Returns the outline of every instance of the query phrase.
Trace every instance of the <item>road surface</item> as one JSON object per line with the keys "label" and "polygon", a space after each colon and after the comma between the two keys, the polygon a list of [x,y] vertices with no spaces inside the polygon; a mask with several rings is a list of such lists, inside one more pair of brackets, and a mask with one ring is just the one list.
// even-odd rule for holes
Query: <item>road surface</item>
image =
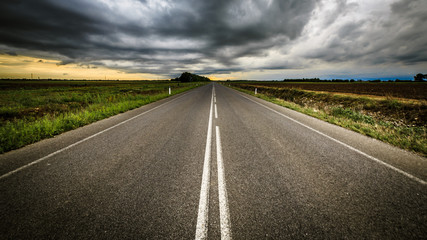
{"label": "road surface", "polygon": [[427,159],[355,133],[213,83],[90,125],[0,156],[0,239],[420,239],[427,237]]}

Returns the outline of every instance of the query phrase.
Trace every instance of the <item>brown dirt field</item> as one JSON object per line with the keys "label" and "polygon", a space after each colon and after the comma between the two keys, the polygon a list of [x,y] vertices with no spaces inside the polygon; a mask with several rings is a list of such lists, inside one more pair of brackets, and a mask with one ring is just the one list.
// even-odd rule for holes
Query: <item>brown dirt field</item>
{"label": "brown dirt field", "polygon": [[291,88],[314,91],[332,92],[341,93],[348,93],[362,95],[369,95],[390,97],[397,98],[402,98],[423,100],[427,100],[427,83],[392,83],[388,82],[376,83],[296,83],[266,82],[267,83],[259,82],[255,82],[250,85],[268,86],[272,87],[285,88]]}

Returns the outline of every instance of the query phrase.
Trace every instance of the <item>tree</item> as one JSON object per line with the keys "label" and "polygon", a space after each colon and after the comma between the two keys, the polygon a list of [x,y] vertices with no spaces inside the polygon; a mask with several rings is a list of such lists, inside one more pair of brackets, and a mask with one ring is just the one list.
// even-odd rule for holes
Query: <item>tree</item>
{"label": "tree", "polygon": [[187,72],[183,72],[179,78],[170,79],[173,81],[188,82],[195,82],[210,81],[210,79],[206,77],[202,76],[201,76]]}
{"label": "tree", "polygon": [[418,73],[418,74],[414,76],[414,81],[421,82],[425,80],[423,79],[427,79],[427,75],[426,74]]}

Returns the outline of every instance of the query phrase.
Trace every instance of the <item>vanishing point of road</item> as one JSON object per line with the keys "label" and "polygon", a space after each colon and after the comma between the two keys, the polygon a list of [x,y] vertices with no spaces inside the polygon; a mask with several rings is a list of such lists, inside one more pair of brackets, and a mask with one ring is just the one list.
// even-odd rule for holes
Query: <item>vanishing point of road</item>
{"label": "vanishing point of road", "polygon": [[195,89],[98,122],[5,154],[0,155],[0,239],[422,239],[427,237],[427,159],[358,134],[236,91],[219,84],[212,83]]}

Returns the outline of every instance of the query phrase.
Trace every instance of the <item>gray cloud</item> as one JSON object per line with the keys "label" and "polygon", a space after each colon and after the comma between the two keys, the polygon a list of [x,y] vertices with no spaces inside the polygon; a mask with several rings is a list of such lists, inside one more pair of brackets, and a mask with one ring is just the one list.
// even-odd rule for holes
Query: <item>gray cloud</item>
{"label": "gray cloud", "polygon": [[358,4],[344,0],[321,1],[313,0],[185,0],[178,1],[162,0],[126,0],[118,1],[76,0],[66,1],[44,0],[5,0],[0,2],[0,52],[14,56],[21,55],[60,60],[59,66],[74,63],[83,68],[107,67],[130,73],[148,73],[175,76],[185,70],[201,74],[224,74],[242,71],[261,70],[300,69],[318,61],[325,63],[355,62],[368,64],[382,64],[395,63],[407,65],[427,62],[427,17],[425,13],[427,2],[423,0],[400,0],[390,5],[384,3],[381,12],[362,12]]}
{"label": "gray cloud", "polygon": [[383,16],[379,13],[373,12],[364,19],[355,20],[343,18],[344,24],[336,24],[335,28],[328,30],[328,37],[324,39],[323,47],[311,51],[303,54],[304,57],[320,59],[329,62],[358,61],[356,62],[371,64],[389,64],[393,63],[410,64],[422,63],[427,61],[427,27],[427,16],[424,14],[427,9],[427,2],[423,0],[401,0],[394,3],[389,6],[389,16]]}
{"label": "gray cloud", "polygon": [[[315,6],[315,0],[269,0],[261,1],[233,0],[201,1],[197,0],[173,1],[114,1],[103,3],[82,0],[66,1],[41,0],[37,1],[13,0],[5,0],[0,3],[0,43],[12,49],[17,49],[24,54],[28,54],[32,51],[44,52],[49,55],[54,55],[61,60],[60,64],[77,63],[87,64],[94,62],[114,68],[114,61],[123,61],[132,62],[133,66],[121,67],[124,71],[133,72],[158,73],[172,75],[189,65],[204,62],[215,63],[228,71],[240,69],[234,61],[238,58],[248,56],[262,56],[264,51],[278,45],[282,45],[299,37]],[[216,71],[206,66],[196,71],[212,73]]]}
{"label": "gray cloud", "polygon": [[393,57],[403,62],[412,63],[427,61],[427,35],[425,34],[427,31],[427,17],[426,13],[427,7],[427,2],[422,0],[413,1],[409,0],[403,0],[393,4],[392,7],[393,18],[390,22],[388,26],[391,30],[399,31],[391,45],[389,49],[397,49],[392,54]]}
{"label": "gray cloud", "polygon": [[13,52],[6,52],[7,55],[14,56],[18,56],[17,53]]}

